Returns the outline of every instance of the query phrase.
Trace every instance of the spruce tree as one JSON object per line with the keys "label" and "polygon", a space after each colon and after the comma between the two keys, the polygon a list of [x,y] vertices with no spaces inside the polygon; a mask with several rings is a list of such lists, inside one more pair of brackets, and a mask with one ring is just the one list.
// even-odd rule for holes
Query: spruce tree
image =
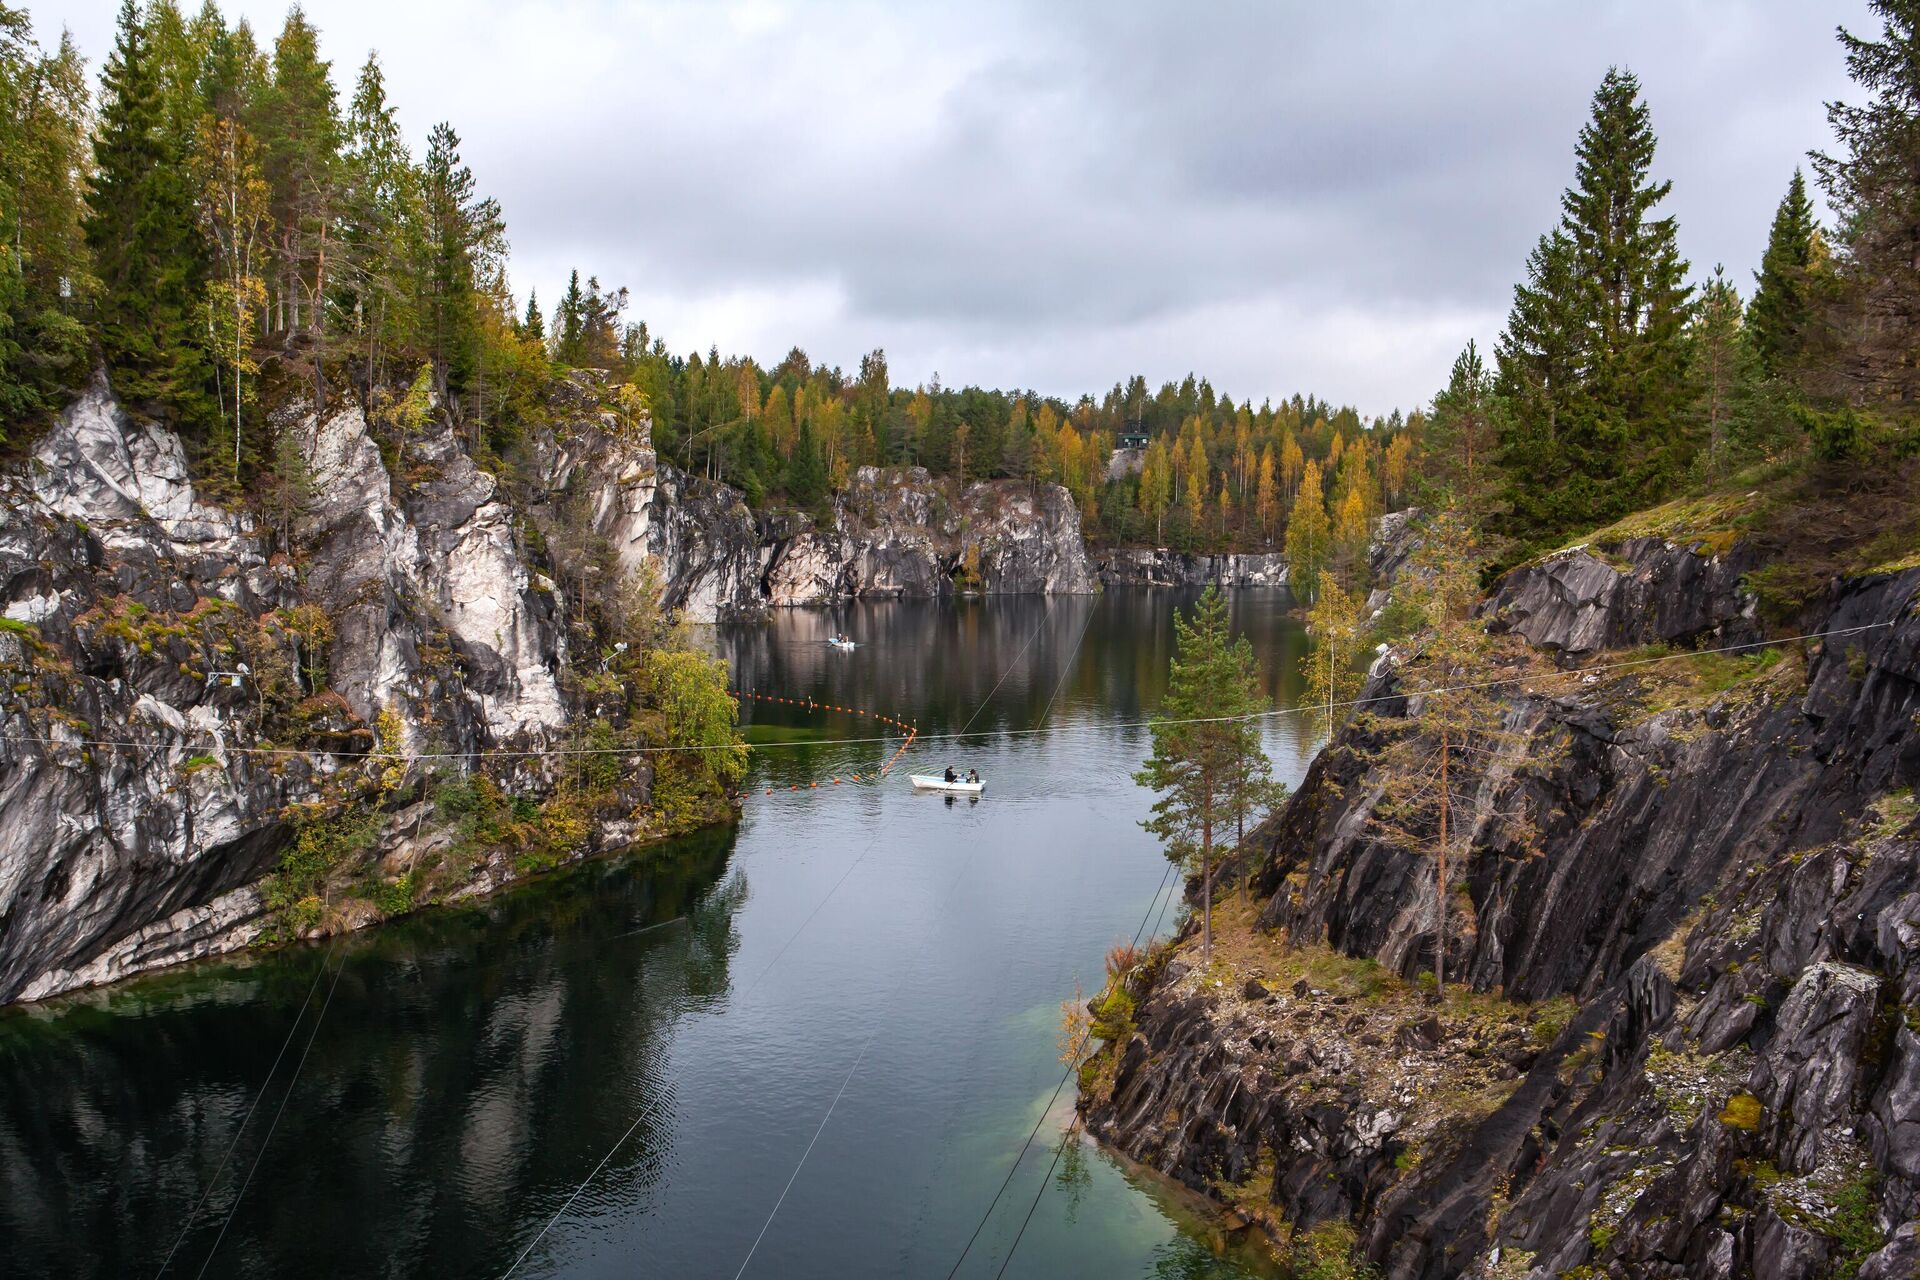
{"label": "spruce tree", "polygon": [[1920,398],[1920,364],[1912,356],[1920,341],[1920,4],[1912,0],[1874,0],[1872,8],[1883,21],[1882,39],[1869,41],[1842,28],[1839,34],[1851,76],[1869,96],[1865,104],[1830,103],[1827,116],[1840,146],[1835,154],[1815,154],[1814,168],[1836,217],[1835,279],[1831,302],[1823,308],[1822,338],[1836,343],[1846,358],[1820,361],[1807,379],[1814,394],[1840,399],[1908,403]]}
{"label": "spruce tree", "polygon": [[1719,266],[1703,288],[1696,318],[1690,333],[1691,350],[1689,371],[1692,400],[1687,425],[1702,453],[1706,475],[1716,478],[1726,473],[1750,438],[1754,396],[1755,358],[1751,341],[1743,326],[1741,300]]}
{"label": "spruce tree", "polygon": [[334,295],[329,300],[356,333],[354,347],[365,364],[365,377],[371,385],[384,381],[387,357],[416,327],[417,290],[410,276],[426,252],[421,241],[420,182],[384,89],[384,74],[376,57],[370,55],[358,76],[344,127],[344,148],[339,164],[340,243],[330,275]]}
{"label": "spruce tree", "polygon": [[272,84],[267,91],[262,141],[266,175],[272,194],[272,215],[280,236],[279,271],[274,308],[279,326],[291,332],[324,333],[332,235],[337,213],[342,130],[328,62],[319,55],[318,33],[295,4],[274,47]]}
{"label": "spruce tree", "polygon": [[1769,377],[1788,373],[1805,345],[1814,281],[1810,278],[1820,253],[1819,230],[1801,171],[1796,168],[1787,191],[1775,212],[1760,270],[1755,273],[1756,289],[1746,311],[1746,326],[1760,371]]}
{"label": "spruce tree", "polygon": [[1649,177],[1656,141],[1636,77],[1615,67],[1604,77],[1578,141],[1575,185],[1563,194],[1561,223],[1536,245],[1498,348],[1499,388],[1511,408],[1500,445],[1511,533],[1525,542],[1541,541],[1610,519],[1652,498],[1683,475],[1689,459],[1673,424],[1685,398],[1685,328],[1691,305],[1673,219],[1652,216],[1671,184]]}
{"label": "spruce tree", "polygon": [[213,421],[217,413],[201,339],[200,308],[206,267],[195,219],[190,175],[164,127],[162,92],[133,0],[123,0],[115,47],[103,70],[101,107],[94,145],[96,173],[87,198],[86,236],[99,284],[97,307],[101,347],[122,397],[163,420],[197,426]]}
{"label": "spruce tree", "polygon": [[522,323],[522,330],[525,336],[544,345],[545,337],[545,326],[537,298],[537,289],[530,289]]}
{"label": "spruce tree", "polygon": [[819,505],[825,496],[827,479],[824,462],[817,446],[809,417],[801,421],[787,473],[786,486],[789,498],[798,508],[811,509]]}
{"label": "spruce tree", "polygon": [[495,278],[505,247],[505,229],[497,201],[477,196],[474,176],[460,158],[458,134],[444,121],[431,130],[421,181],[425,247],[424,316],[436,380],[443,396],[465,387],[477,365],[479,350],[478,316],[481,281]]}
{"label": "spruce tree", "polygon": [[1422,500],[1437,508],[1454,510],[1470,529],[1479,530],[1489,515],[1497,477],[1494,465],[1496,426],[1494,383],[1474,343],[1470,342],[1453,364],[1447,388],[1435,397],[1426,432],[1426,460]]}
{"label": "spruce tree", "polygon": [[567,289],[556,307],[551,328],[552,353],[555,360],[564,365],[575,366],[581,364],[585,318],[585,299],[580,283],[578,269],[571,272]]}
{"label": "spruce tree", "polygon": [[27,15],[0,3],[0,428],[35,417],[56,406],[65,390],[77,383],[85,370],[87,335],[76,313],[88,291],[82,192],[73,175],[83,171],[90,109],[84,67],[70,37],[63,37],[57,53],[43,56],[33,42]]}

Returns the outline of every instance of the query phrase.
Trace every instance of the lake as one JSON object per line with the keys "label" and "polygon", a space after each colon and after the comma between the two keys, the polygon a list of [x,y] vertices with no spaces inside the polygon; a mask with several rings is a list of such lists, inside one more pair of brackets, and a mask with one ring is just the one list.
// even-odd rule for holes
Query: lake
{"label": "lake", "polygon": [[[994,1277],[1031,1213],[1005,1275],[1230,1277],[1274,1274],[1259,1247],[1227,1238],[1191,1197],[1075,1138],[1058,1146],[1072,1109],[1056,1048],[1060,1001],[1100,982],[1105,948],[1142,930],[1171,931],[1166,860],[1138,824],[1151,798],[1132,783],[1165,682],[1176,593],[1116,590],[1100,597],[854,604],[711,633],[743,691],[878,712],[917,725],[922,739],[881,783],[856,783],[899,746],[873,719],[761,700],[743,704],[757,748],[741,824],[553,874],[478,903],[427,912],[359,935],[203,964],[0,1014],[0,1275],[231,1276],[735,1276],[836,1277],[947,1276],[1038,1121],[1040,1130],[958,1273]],[[1292,705],[1304,638],[1283,591],[1231,595],[1235,631],[1251,638],[1277,705]],[[1276,776],[1296,783],[1315,745],[1300,716],[1266,722]],[[989,786],[977,802],[912,793],[904,774],[977,767]],[[838,630],[861,642],[850,654],[823,643]]]}

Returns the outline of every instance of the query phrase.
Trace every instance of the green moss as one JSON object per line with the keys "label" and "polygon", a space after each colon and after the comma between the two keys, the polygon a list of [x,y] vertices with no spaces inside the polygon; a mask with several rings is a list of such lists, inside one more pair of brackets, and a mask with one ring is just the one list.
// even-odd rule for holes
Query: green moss
{"label": "green moss", "polygon": [[1739,1092],[1730,1097],[1719,1116],[1720,1122],[1727,1127],[1751,1132],[1758,1128],[1764,1110],[1758,1098],[1748,1092]]}
{"label": "green moss", "polygon": [[216,767],[220,764],[215,756],[204,754],[198,754],[183,761],[177,766],[178,772],[184,775],[190,775],[209,767]]}

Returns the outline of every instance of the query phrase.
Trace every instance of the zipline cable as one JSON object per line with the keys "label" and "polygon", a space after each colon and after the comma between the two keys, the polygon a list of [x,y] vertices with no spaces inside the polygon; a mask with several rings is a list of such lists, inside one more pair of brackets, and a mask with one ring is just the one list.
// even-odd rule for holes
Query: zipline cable
{"label": "zipline cable", "polygon": [[[550,1230],[571,1207],[606,1166],[613,1156],[631,1137],[641,1124],[665,1102],[666,1098],[664,1094],[653,1102],[643,1106],[632,1122],[583,1180],[521,1251],[502,1276],[502,1280],[508,1280]],[[882,835],[891,822],[890,817],[875,829],[872,837],[863,851],[847,868],[807,916],[782,945],[775,955],[736,999],[742,1001],[753,992],[778,963],[781,958],[824,908],[854,871],[878,845]],[[1043,615],[1042,620],[1021,650],[1010,663],[994,686],[996,691],[1014,664],[1018,662],[1046,622],[1048,615]],[[918,734],[910,729],[907,740],[902,746],[900,751],[895,753],[894,761],[911,746]],[[825,740],[829,743],[838,744],[846,740]],[[892,741],[889,737],[878,741]],[[806,1160],[803,1153],[802,1164]],[[775,1213],[779,1209],[776,1202]],[[836,1094],[835,1105],[839,1098]],[[842,1090],[846,1087],[843,1081]],[[974,714],[978,716],[978,708]],[[1051,604],[1049,600],[1049,615]],[[992,696],[991,690],[988,697]]]}
{"label": "zipline cable", "polygon": [[[853,1078],[872,1046],[883,1024],[876,1018],[870,1033],[841,1081],[840,1085],[735,1274],[734,1280],[740,1280],[769,1229]],[[888,1002],[905,986],[908,978],[917,971],[933,940],[933,931],[929,930],[910,963],[901,970]],[[970,860],[963,863],[941,898],[935,916],[941,916],[971,865]]]}
{"label": "zipline cable", "polygon": [[282,1117],[332,1000],[346,963],[344,957],[335,967],[332,981],[329,985],[327,995],[317,1014],[302,1052],[289,1079],[287,1088],[243,1181],[222,1222],[220,1230],[196,1277],[204,1277],[246,1193]]}
{"label": "zipline cable", "polygon": [[[1009,1186],[1026,1154],[1076,1067],[1069,1065],[1018,1151],[1006,1175],[947,1275],[947,1280],[953,1279]],[[1175,864],[1169,860],[1162,879],[1149,901],[1142,921],[1134,936],[1132,946],[1137,947],[1147,924],[1167,889]],[[1073,1049],[1076,1060],[1084,1048],[1091,1031],[1090,1023]],[[1171,893],[1167,893],[1167,900],[1171,900]]]}
{"label": "zipline cable", "polygon": [[[840,1087],[823,1115],[810,1140],[735,1275],[735,1280],[740,1280],[832,1115],[880,1030],[882,1025],[877,1020],[843,1079]],[[989,703],[1012,669],[1017,666],[1050,618],[1052,604],[1049,599],[1047,612],[967,722],[968,727]],[[1091,618],[1090,609],[1065,662],[1061,678],[1057,681],[1034,727],[1042,727],[1079,651]],[[917,970],[934,938],[930,930],[908,966],[902,969],[895,991],[904,987],[907,977]],[[962,880],[970,864],[964,864],[941,899],[941,914]]]}
{"label": "zipline cable", "polygon": [[279,1066],[301,1023],[331,959],[340,942],[341,935],[336,935],[316,972],[303,1001],[274,1060],[227,1147],[212,1177],[188,1216],[180,1232],[155,1275],[156,1280],[164,1274],[219,1181]]}
{"label": "zipline cable", "polygon": [[[995,729],[966,732],[910,734],[919,743],[990,737],[1023,737],[1045,732],[1110,731],[1185,724],[1236,723],[1294,715],[1323,714],[1329,709],[1349,709],[1404,699],[1409,696],[1461,692],[1564,677],[1578,677],[1699,657],[1742,652],[1863,633],[1899,625],[1896,619],[1862,625],[1698,650],[1684,650],[1658,656],[1541,673],[1531,672],[1488,680],[1325,703],[1228,716],[1167,718],[1070,726],[1063,730]],[[900,741],[896,734],[861,738],[825,738],[754,744],[728,743],[619,747],[571,747],[507,749],[461,752],[357,752],[309,748],[215,745],[218,753],[338,759],[356,763],[397,764],[458,760],[552,758],[610,755],[632,756],[665,753],[745,749],[755,751],[791,748],[877,744]],[[0,741],[54,748],[94,747],[150,751],[163,748],[164,744],[106,739],[58,739],[32,735],[0,733]]]}

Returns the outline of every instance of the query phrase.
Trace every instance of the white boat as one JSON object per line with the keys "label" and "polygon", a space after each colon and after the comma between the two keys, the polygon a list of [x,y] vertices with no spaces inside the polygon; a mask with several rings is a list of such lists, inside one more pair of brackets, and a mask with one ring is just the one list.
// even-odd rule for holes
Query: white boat
{"label": "white boat", "polygon": [[942,775],[909,775],[913,787],[917,790],[922,790],[967,795],[978,795],[984,792],[985,782],[947,782]]}
{"label": "white boat", "polygon": [[837,649],[845,651],[852,651],[857,647],[857,643],[849,639],[836,637],[828,639],[826,643]]}

